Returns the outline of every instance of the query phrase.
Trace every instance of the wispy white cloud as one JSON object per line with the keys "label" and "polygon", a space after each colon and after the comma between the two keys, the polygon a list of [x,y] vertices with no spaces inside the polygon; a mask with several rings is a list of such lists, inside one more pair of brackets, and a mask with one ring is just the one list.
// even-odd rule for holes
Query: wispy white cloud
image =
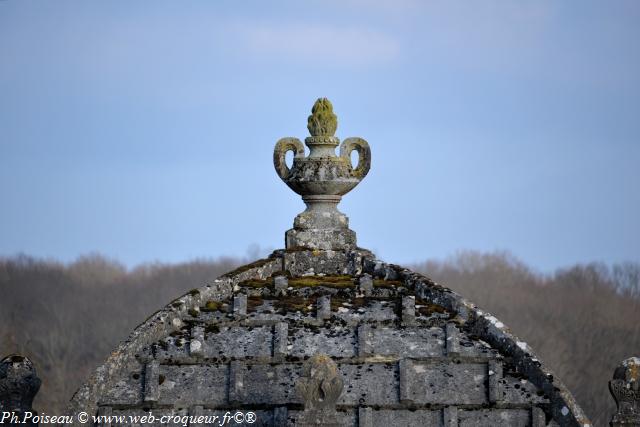
{"label": "wispy white cloud", "polygon": [[397,58],[400,53],[400,43],[387,33],[366,28],[311,25],[284,25],[248,24],[241,26],[236,26],[236,31],[240,31],[246,47],[249,53],[261,59],[271,56],[274,60],[301,61],[326,66],[361,66],[374,64],[387,63]]}

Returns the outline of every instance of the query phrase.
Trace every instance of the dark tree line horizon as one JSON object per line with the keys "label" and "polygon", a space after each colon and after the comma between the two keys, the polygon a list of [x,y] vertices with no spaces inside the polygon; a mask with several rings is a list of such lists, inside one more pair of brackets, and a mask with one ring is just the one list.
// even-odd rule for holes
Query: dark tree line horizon
{"label": "dark tree line horizon", "polygon": [[[177,264],[148,263],[129,269],[115,260],[96,254],[85,255],[70,264],[22,255],[0,258],[0,357],[13,353],[25,354],[34,361],[44,384],[34,403],[35,409],[48,414],[61,414],[73,393],[106,358],[111,350],[150,314],[191,289],[202,286],[251,259],[231,257],[196,260]],[[537,273],[508,252],[462,251],[444,260],[428,260],[407,266],[452,289],[501,320],[521,339],[529,343],[539,357],[569,388],[595,425],[606,425],[616,406],[608,391],[608,382],[617,364],[627,357],[640,355],[640,262],[626,262],[609,266],[603,263],[578,264],[557,270],[551,274]]]}

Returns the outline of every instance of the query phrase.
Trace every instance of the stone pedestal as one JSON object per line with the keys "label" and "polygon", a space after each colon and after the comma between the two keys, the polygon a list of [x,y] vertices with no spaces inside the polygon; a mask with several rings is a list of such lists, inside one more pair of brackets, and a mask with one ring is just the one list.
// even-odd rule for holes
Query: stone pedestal
{"label": "stone pedestal", "polygon": [[294,227],[286,232],[285,237],[286,248],[299,248],[323,250],[351,250],[356,248],[356,233],[348,228],[349,221],[346,215],[338,211],[337,206],[342,196],[334,196],[312,195],[310,196],[303,196],[303,200],[307,206],[306,210],[299,214],[294,221]]}

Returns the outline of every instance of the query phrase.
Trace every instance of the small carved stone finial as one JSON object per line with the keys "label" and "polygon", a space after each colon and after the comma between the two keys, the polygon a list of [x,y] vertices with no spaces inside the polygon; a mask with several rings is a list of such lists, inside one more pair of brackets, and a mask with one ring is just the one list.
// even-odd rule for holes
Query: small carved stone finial
{"label": "small carved stone finial", "polygon": [[312,137],[313,136],[334,136],[337,128],[337,117],[334,113],[332,103],[326,98],[319,98],[314,104],[312,108],[312,113],[308,118],[308,123],[307,127]]}
{"label": "small carved stone finial", "polygon": [[632,357],[625,360],[618,366],[614,372],[613,378],[609,383],[609,389],[615,400],[617,405],[617,411],[612,418],[611,423],[611,427],[640,427],[640,357]]}
{"label": "small carved stone finial", "polygon": [[303,399],[304,403],[304,411],[297,424],[301,426],[321,426],[330,427],[339,425],[336,416],[336,403],[343,390],[343,381],[338,372],[336,364],[329,356],[322,354],[316,354],[305,363],[303,369],[303,375],[296,383],[296,389]]}
{"label": "small carved stone finial", "polygon": [[29,412],[36,413],[32,408],[33,400],[41,385],[41,381],[37,376],[35,368],[30,359],[20,355],[14,354],[6,357],[0,361],[0,412],[13,412],[22,419],[20,415]]}

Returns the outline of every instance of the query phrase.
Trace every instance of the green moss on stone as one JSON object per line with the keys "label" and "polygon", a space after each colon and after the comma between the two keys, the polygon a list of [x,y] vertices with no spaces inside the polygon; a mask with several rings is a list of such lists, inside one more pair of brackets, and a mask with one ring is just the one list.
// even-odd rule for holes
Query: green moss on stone
{"label": "green moss on stone", "polygon": [[288,297],[284,297],[279,299],[274,302],[275,309],[282,313],[294,312],[299,311],[302,313],[306,313],[310,312],[313,308],[313,302],[306,298],[299,296],[290,296]]}
{"label": "green moss on stone", "polygon": [[339,289],[350,288],[355,288],[353,277],[346,275],[337,275],[335,276],[309,276],[290,278],[288,282],[289,286],[295,288],[320,286]]}
{"label": "green moss on stone", "polygon": [[206,304],[202,307],[200,307],[200,311],[203,312],[207,312],[222,311],[222,309],[223,303],[216,301],[210,300],[206,302]]}
{"label": "green moss on stone", "polygon": [[404,282],[396,280],[392,280],[374,279],[373,282],[374,287],[385,288],[393,288],[401,286],[404,286]]}
{"label": "green moss on stone", "polygon": [[251,296],[247,298],[247,311],[251,312],[256,310],[257,308],[258,307],[262,305],[264,301],[261,296]]}
{"label": "green moss on stone", "polygon": [[416,306],[420,306],[415,310],[419,313],[424,316],[429,317],[435,314],[445,315],[449,318],[453,318],[456,314],[450,312],[440,305],[432,303],[431,302],[416,298],[416,303],[415,301]]}
{"label": "green moss on stone", "polygon": [[312,108],[312,113],[308,118],[308,124],[307,126],[309,131],[312,136],[334,136],[337,128],[337,117],[334,113],[332,103],[326,98],[319,98],[314,104]]}

